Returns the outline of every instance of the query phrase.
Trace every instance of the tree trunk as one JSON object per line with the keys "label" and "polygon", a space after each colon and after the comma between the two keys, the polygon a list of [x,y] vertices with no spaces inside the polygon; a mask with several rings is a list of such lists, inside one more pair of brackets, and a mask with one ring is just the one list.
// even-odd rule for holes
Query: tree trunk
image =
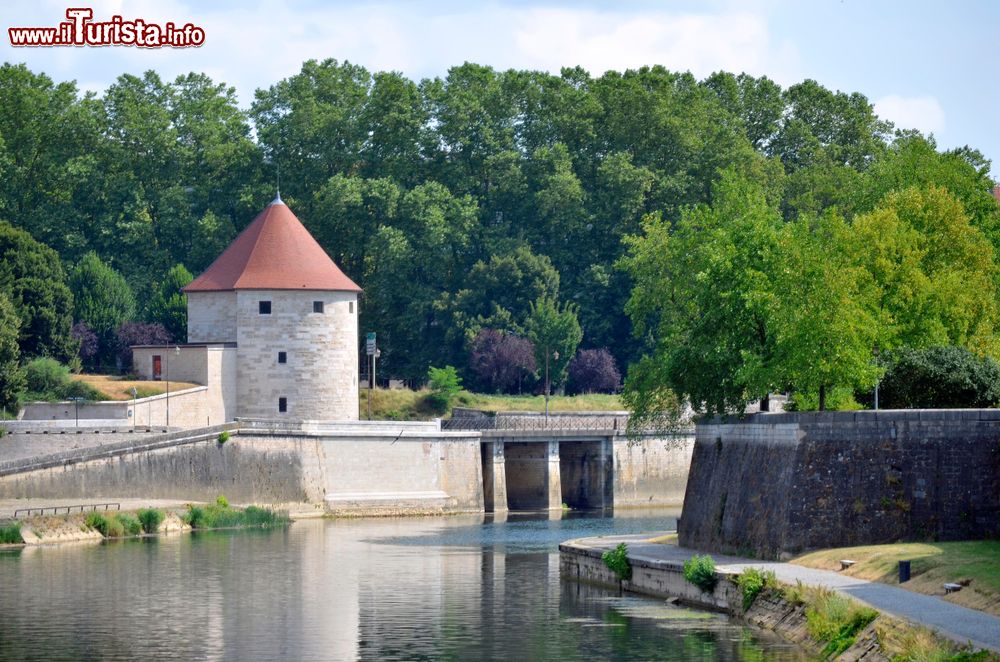
{"label": "tree trunk", "polygon": [[826,411],[826,389],[825,385],[821,385],[819,391],[819,411]]}
{"label": "tree trunk", "polygon": [[760,412],[770,412],[770,400],[769,393],[766,393],[760,402]]}

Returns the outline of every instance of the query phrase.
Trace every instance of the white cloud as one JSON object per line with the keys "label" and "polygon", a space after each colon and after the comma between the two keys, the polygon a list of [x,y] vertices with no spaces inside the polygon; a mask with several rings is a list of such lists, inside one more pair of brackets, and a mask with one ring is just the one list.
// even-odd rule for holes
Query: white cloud
{"label": "white cloud", "polygon": [[905,97],[898,95],[888,95],[874,102],[875,112],[881,117],[891,121],[900,129],[916,129],[926,134],[939,133],[945,129],[945,114],[940,102],[933,96]]}
{"label": "white cloud", "polygon": [[[238,89],[242,103],[249,104],[256,88],[269,86],[298,71],[303,60],[333,57],[363,65],[370,70],[398,70],[414,79],[445,74],[448,68],[469,60],[499,68],[541,69],[556,72],[563,66],[581,65],[596,76],[607,70],[661,64],[672,70],[690,70],[700,78],[718,69],[768,75],[784,85],[796,81],[797,52],[790,42],[772,42],[766,20],[758,14],[716,6],[697,13],[634,10],[624,5],[611,10],[565,7],[544,8],[496,3],[447,6],[391,1],[380,4],[338,3],[306,5],[267,0],[232,7],[181,0],[94,0],[95,19],[104,19],[118,11],[126,18],[194,23],[206,29],[206,45],[196,49],[78,48],[14,49],[0,42],[0,55],[61,79],[74,78],[85,81],[90,90],[110,83],[122,72],[137,73],[153,67],[167,80],[187,71],[209,71]],[[5,17],[7,26],[56,25],[66,9],[53,0],[20,4]]]}

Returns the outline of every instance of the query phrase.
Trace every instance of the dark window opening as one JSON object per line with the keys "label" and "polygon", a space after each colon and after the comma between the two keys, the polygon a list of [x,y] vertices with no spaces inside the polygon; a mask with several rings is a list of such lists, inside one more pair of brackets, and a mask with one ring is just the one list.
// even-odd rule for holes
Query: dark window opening
{"label": "dark window opening", "polygon": [[278,362],[279,364],[283,364],[287,363],[287,353],[283,351],[279,351],[281,352],[278,352]]}
{"label": "dark window opening", "polygon": [[287,399],[284,397],[280,397],[278,400],[278,409],[279,413],[283,413],[287,412]]}
{"label": "dark window opening", "polygon": [[313,301],[313,313],[324,313],[324,301]]}
{"label": "dark window opening", "polygon": [[259,301],[259,314],[263,315],[267,315],[271,314],[271,301]]}
{"label": "dark window opening", "polygon": [[354,302],[352,301],[353,302],[349,302],[349,313],[352,314],[354,313]]}

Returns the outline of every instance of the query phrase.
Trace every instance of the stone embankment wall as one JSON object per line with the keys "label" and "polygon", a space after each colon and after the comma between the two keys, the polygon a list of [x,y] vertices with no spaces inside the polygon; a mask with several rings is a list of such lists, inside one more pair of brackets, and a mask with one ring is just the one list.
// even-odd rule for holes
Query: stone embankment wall
{"label": "stone embankment wall", "polygon": [[616,438],[614,442],[614,493],[613,502],[615,507],[642,507],[679,506],[683,503],[695,439],[691,434],[673,436],[650,435],[632,439],[625,437]]}
{"label": "stone embankment wall", "polygon": [[682,518],[678,527],[681,546],[771,558],[808,549],[891,542],[903,539],[953,540],[1000,537],[1000,410],[911,410],[890,411],[760,414],[742,420],[718,418],[698,425]]}
{"label": "stone embankment wall", "polygon": [[325,506],[328,512],[344,515],[383,515],[483,511],[478,433],[440,432],[433,423],[257,425],[242,421],[226,443],[217,442],[222,426],[203,433],[177,432],[156,438],[70,451],[57,456],[0,464],[0,498],[145,498],[213,501],[221,493],[234,502],[272,504],[309,503]]}

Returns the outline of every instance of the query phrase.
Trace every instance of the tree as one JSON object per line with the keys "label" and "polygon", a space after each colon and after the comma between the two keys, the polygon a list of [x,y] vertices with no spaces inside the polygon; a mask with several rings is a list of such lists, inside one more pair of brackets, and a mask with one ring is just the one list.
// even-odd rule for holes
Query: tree
{"label": "tree", "polygon": [[164,345],[172,342],[172,338],[164,326],[158,323],[134,322],[126,322],[117,329],[115,336],[116,341],[115,350],[116,365],[118,369],[128,372],[132,370],[132,346],[139,345]]}
{"label": "tree", "polygon": [[879,386],[880,405],[887,408],[985,408],[996,407],[1000,401],[1000,365],[993,358],[977,356],[966,348],[950,346],[939,346],[920,349],[902,348],[887,353],[885,357],[887,365],[885,375]]}
{"label": "tree", "polygon": [[98,361],[103,362],[112,358],[116,351],[115,335],[118,328],[124,323],[135,319],[136,303],[130,287],[121,275],[102,261],[94,252],[86,254],[73,272],[69,282],[74,294],[74,315],[77,320],[85,322],[98,338]]}
{"label": "tree", "polygon": [[98,340],[96,334],[93,333],[85,322],[77,322],[72,326],[71,335],[79,342],[79,350],[78,355],[82,365],[89,367],[93,367],[93,363],[98,351]]}
{"label": "tree", "polygon": [[149,318],[165,327],[172,338],[178,342],[186,342],[187,334],[187,308],[186,295],[180,290],[193,280],[193,276],[182,264],[178,264],[169,270],[166,276],[159,286],[148,306]]}
{"label": "tree", "polygon": [[625,309],[633,321],[637,338],[645,343],[645,357],[630,367],[623,394],[637,421],[657,419],[668,413],[661,407],[687,400],[695,410],[713,412],[742,411],[746,404],[784,386],[775,355],[777,337],[775,316],[779,302],[775,280],[781,268],[780,217],[775,205],[767,201],[764,189],[730,170],[725,173],[713,193],[713,205],[685,209],[675,227],[653,214],[643,221],[643,235],[627,238],[628,254],[620,263],[636,283]]}
{"label": "tree", "polygon": [[482,386],[489,391],[510,393],[516,387],[519,392],[523,377],[534,375],[537,370],[533,344],[529,340],[500,330],[485,328],[480,330],[472,342],[470,350],[470,368],[478,377]]}
{"label": "tree", "polygon": [[65,282],[65,275],[60,259],[54,250],[36,241],[26,232],[0,220],[0,293],[6,294],[20,323],[19,344],[22,360],[39,356],[50,356],[66,362],[76,355],[77,345],[71,334],[73,297]]}
{"label": "tree", "polygon": [[0,406],[6,412],[14,412],[17,408],[19,398],[25,387],[25,374],[19,363],[20,355],[18,340],[20,322],[9,299],[4,294],[0,292]]}
{"label": "tree", "polygon": [[526,323],[526,335],[534,345],[536,365],[543,373],[546,402],[546,411],[552,384],[560,385],[566,380],[568,363],[572,358],[582,338],[583,333],[577,318],[577,307],[571,303],[565,303],[561,308],[555,299],[543,297],[532,303]]}
{"label": "tree", "polygon": [[613,356],[605,347],[600,349],[580,350],[569,364],[569,385],[573,393],[613,393],[618,391],[621,385],[621,376]]}
{"label": "tree", "polygon": [[426,398],[436,412],[442,414],[447,412],[455,398],[461,390],[461,379],[453,366],[448,365],[443,368],[437,368],[432,366],[428,369],[427,376],[431,392]]}
{"label": "tree", "polygon": [[826,410],[826,392],[835,387],[847,387],[861,390],[873,387],[879,375],[872,357],[878,330],[870,301],[871,296],[863,268],[853,263],[847,240],[849,229],[839,215],[829,212],[819,217],[802,216],[782,228],[781,245],[783,264],[775,281],[778,303],[774,316],[776,330],[775,365],[781,380],[795,391],[818,394],[819,410]]}

